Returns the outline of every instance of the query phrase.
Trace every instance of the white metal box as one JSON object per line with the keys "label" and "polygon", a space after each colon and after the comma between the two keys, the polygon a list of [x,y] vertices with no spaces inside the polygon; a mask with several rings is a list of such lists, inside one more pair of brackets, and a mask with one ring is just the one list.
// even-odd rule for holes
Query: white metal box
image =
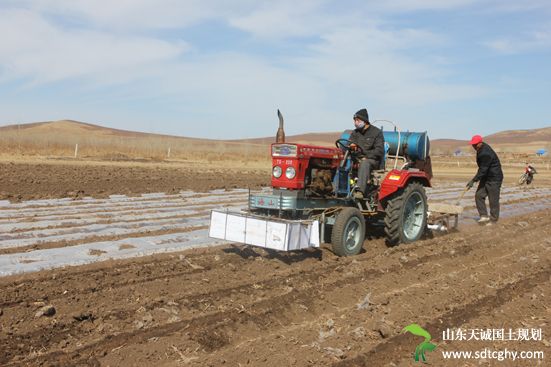
{"label": "white metal box", "polygon": [[211,215],[209,233],[209,237],[219,239],[283,251],[288,251],[316,247],[320,247],[319,225],[319,221],[313,220],[288,220],[276,218],[267,218],[242,212],[241,213],[212,210]]}

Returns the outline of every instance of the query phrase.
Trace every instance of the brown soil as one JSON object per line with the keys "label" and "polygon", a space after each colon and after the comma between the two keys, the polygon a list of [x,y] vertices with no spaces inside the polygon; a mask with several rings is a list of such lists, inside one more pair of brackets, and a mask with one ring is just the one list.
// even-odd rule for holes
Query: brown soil
{"label": "brown soil", "polygon": [[[244,168],[242,163],[173,162],[142,163],[134,162],[70,161],[30,160],[0,161],[0,200],[9,200],[13,202],[36,199],[69,197],[77,199],[87,196],[99,198],[115,194],[124,194],[130,196],[135,196],[145,193],[162,193],[173,194],[183,190],[202,192],[215,189],[256,188],[270,185],[270,162],[256,163],[250,168]],[[434,173],[434,183],[441,183],[449,180],[466,182],[475,175],[476,167],[473,162],[462,163],[462,167],[455,167],[453,162],[444,164],[435,162]],[[549,185],[551,181],[551,172],[543,165],[534,180],[534,185]],[[523,171],[523,167],[506,167],[505,172],[505,183],[514,184]]]}
{"label": "brown soil", "polygon": [[[326,249],[285,254],[244,247],[225,246],[121,261],[111,261],[0,279],[0,326],[0,365],[51,366],[65,365],[88,366],[389,366],[413,365],[411,354],[419,340],[409,334],[399,333],[404,326],[415,322],[428,329],[439,349],[426,355],[431,365],[476,365],[443,360],[439,350],[498,348],[542,350],[549,356],[551,285],[551,209],[526,216],[508,219],[493,227],[468,227],[462,232],[388,249],[381,238],[366,242],[364,254],[348,258],[338,258]],[[441,337],[443,329],[456,327],[503,328],[542,327],[545,341],[520,344],[442,342]],[[57,312],[51,317],[35,317],[38,305],[53,305]],[[509,360],[499,366],[519,365]],[[497,361],[487,361],[482,365],[498,365]]]}
{"label": "brown soil", "polygon": [[101,164],[60,164],[0,162],[0,200],[19,201],[33,199],[70,197],[81,198],[85,196],[104,197],[113,194],[138,195],[144,193],[177,193],[182,190],[205,191],[214,189],[253,188],[269,185],[270,181],[269,167],[266,171],[256,170],[221,168],[188,167],[164,165],[144,165],[140,166]]}
{"label": "brown soil", "polygon": [[[429,364],[437,366],[479,366],[479,361],[444,361],[440,351],[492,349],[541,350],[546,353],[542,366],[551,358],[551,239],[551,209],[524,216],[510,218],[493,227],[463,226],[460,232],[389,249],[377,234],[364,244],[365,253],[349,258],[337,258],[327,248],[286,254],[239,246],[225,246],[51,270],[30,274],[0,278],[0,366],[15,366],[279,366],[415,366],[411,356],[419,339],[400,332],[403,327],[414,322],[424,326],[432,335],[438,350],[428,353]],[[216,166],[207,170],[202,165],[192,166],[122,164],[42,163],[0,163],[0,199],[19,200],[62,197],[105,196],[116,194],[138,195],[149,192],[177,193],[181,190],[207,191],[212,189],[257,187],[269,184],[269,170]],[[531,343],[445,342],[440,339],[443,329],[458,328],[542,328],[545,341]],[[466,181],[475,172],[470,168],[440,168],[438,180]],[[0,255],[44,248],[72,246],[84,241],[59,242],[2,250]],[[37,310],[50,304],[57,310],[53,316],[36,317]],[[481,365],[517,366],[519,361],[487,361]],[[538,184],[549,180],[548,170],[536,178]],[[507,179],[512,182],[517,172],[512,170]],[[536,361],[525,361],[524,365],[538,365]],[[147,235],[171,233],[165,230]],[[100,257],[100,249],[90,251]],[[121,244],[121,250],[133,245]],[[124,238],[113,236],[102,240]]]}

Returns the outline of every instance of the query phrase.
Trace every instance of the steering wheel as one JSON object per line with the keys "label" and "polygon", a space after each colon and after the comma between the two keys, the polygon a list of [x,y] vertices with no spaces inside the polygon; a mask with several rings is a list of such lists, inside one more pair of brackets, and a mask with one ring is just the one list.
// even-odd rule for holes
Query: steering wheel
{"label": "steering wheel", "polygon": [[362,147],[358,145],[356,145],[357,149],[353,151],[349,145],[353,143],[350,140],[346,139],[339,139],[335,141],[335,143],[336,147],[345,151],[347,151],[351,153],[352,154],[359,154],[363,155],[364,151]]}

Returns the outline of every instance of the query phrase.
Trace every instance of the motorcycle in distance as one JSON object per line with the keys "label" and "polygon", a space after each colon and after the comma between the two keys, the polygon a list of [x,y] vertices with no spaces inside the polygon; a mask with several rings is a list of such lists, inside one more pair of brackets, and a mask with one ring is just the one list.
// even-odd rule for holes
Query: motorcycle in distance
{"label": "motorcycle in distance", "polygon": [[537,170],[533,166],[528,163],[526,163],[525,171],[519,178],[518,182],[519,186],[524,184],[529,185],[533,182],[534,174],[537,174]]}

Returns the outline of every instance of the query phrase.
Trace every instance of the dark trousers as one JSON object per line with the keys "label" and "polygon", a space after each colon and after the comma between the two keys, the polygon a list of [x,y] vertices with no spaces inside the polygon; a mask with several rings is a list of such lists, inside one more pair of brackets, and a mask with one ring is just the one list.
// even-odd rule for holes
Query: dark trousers
{"label": "dark trousers", "polygon": [[475,197],[476,206],[480,216],[488,216],[485,200],[487,196],[488,197],[490,209],[490,218],[493,222],[499,220],[500,205],[499,201],[500,197],[500,191],[502,183],[501,181],[481,181],[478,187],[476,192]]}
{"label": "dark trousers", "polygon": [[361,159],[360,162],[358,172],[358,186],[360,190],[363,194],[366,194],[367,184],[370,177],[371,171],[379,166],[379,162],[377,160],[369,159]]}

